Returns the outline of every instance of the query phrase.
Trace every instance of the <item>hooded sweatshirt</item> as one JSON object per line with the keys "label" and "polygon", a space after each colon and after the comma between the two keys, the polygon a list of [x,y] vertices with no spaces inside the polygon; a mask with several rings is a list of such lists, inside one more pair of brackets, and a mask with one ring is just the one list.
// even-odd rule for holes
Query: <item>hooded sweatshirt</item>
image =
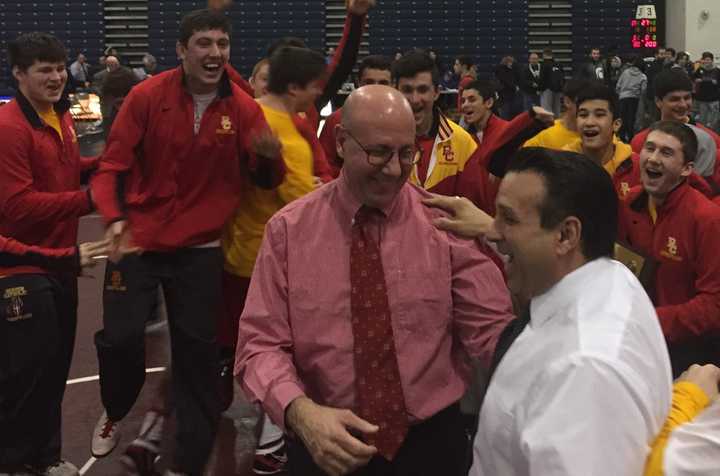
{"label": "hooded sweatshirt", "polygon": [[634,98],[640,98],[647,87],[647,76],[635,66],[632,66],[623,71],[619,78],[616,87],[616,91],[619,95],[619,99]]}

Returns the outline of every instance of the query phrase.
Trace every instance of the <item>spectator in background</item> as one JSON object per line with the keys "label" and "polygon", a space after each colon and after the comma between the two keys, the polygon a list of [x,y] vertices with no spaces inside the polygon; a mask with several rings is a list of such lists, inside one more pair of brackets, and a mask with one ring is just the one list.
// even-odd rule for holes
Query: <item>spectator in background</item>
{"label": "spectator in background", "polygon": [[494,72],[495,78],[499,83],[500,87],[498,92],[500,101],[499,112],[500,117],[506,120],[510,120],[519,112],[520,108],[516,106],[519,95],[518,79],[513,66],[515,61],[514,57],[508,55],[503,57],[501,61],[496,67]]}
{"label": "spectator in background", "polygon": [[700,67],[694,72],[692,76],[695,86],[695,99],[698,105],[698,121],[711,129],[717,131],[720,126],[719,122],[720,118],[720,70],[714,64],[714,55],[710,52],[702,52],[702,57]]}
{"label": "spectator in background", "polygon": [[538,54],[533,52],[528,56],[528,64],[521,70],[519,86],[523,97],[523,110],[528,110],[535,106],[540,106],[540,76],[541,68]]}
{"label": "spectator in background", "polygon": [[606,76],[606,83],[612,91],[616,90],[617,81],[624,70],[622,61],[619,56],[613,56],[607,61]]}
{"label": "spectator in background", "polygon": [[676,61],[670,68],[673,71],[678,71],[682,72],[686,74],[690,77],[693,75],[694,71],[693,63],[690,60],[690,55],[686,52],[681,52],[677,54]]}
{"label": "spectator in background", "polygon": [[77,57],[76,61],[70,65],[70,72],[75,82],[85,88],[89,87],[90,81],[90,76],[89,67],[86,61],[86,57],[83,53],[79,53]]}
{"label": "spectator in background", "polygon": [[155,57],[150,54],[145,54],[142,59],[143,66],[138,68],[133,68],[133,72],[139,81],[141,81],[153,76],[157,67],[157,62]]}
{"label": "spectator in background", "polygon": [[561,112],[561,103],[562,91],[565,81],[564,76],[564,72],[560,66],[555,63],[552,50],[546,47],[543,51],[543,61],[541,67],[540,80],[539,84],[541,93],[540,100],[541,107],[546,110],[550,111],[558,118]]}
{"label": "spectator in background", "polygon": [[575,76],[579,79],[605,81],[605,66],[602,60],[600,50],[599,48],[592,48],[590,54],[589,61],[580,66]]}
{"label": "spectator in background", "polygon": [[101,100],[103,136],[106,140],[113,122],[122,104],[124,99],[132,88],[138,81],[136,75],[126,68],[119,68],[112,71],[108,72],[103,81],[102,88],[103,93]]}
{"label": "spectator in background", "polygon": [[664,61],[663,62],[664,69],[670,69],[675,63],[677,54],[675,49],[670,47],[669,47],[665,49]]}
{"label": "spectator in background", "polygon": [[622,121],[622,125],[620,131],[620,139],[629,144],[635,134],[634,127],[640,99],[644,96],[647,85],[647,77],[641,70],[644,61],[638,56],[634,56],[629,59],[629,66],[623,71],[618,80],[615,90],[619,97],[620,115]]}
{"label": "spectator in background", "polygon": [[94,86],[99,90],[102,96],[102,85],[106,75],[110,72],[118,69],[121,67],[118,58],[114,56],[107,56],[105,59],[105,68],[95,74],[92,81]]}

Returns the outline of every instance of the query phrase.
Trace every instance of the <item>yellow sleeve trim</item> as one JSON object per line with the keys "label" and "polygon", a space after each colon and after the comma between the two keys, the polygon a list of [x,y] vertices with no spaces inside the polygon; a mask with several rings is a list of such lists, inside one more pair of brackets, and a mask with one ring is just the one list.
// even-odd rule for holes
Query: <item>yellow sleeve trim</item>
{"label": "yellow sleeve trim", "polygon": [[670,435],[675,428],[694,419],[699,413],[707,407],[710,401],[701,388],[692,382],[685,381],[681,381],[674,384],[673,391],[672,407],[663,427],[653,443],[650,454],[646,462],[646,467],[644,476],[663,476],[663,466],[664,454]]}

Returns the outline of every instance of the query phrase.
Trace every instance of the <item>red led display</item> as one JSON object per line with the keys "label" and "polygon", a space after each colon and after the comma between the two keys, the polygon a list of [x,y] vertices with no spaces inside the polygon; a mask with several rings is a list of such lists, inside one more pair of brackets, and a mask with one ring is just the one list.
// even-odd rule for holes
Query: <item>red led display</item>
{"label": "red led display", "polygon": [[632,32],[631,44],[634,49],[651,48],[657,48],[657,19],[632,19],[630,23]]}

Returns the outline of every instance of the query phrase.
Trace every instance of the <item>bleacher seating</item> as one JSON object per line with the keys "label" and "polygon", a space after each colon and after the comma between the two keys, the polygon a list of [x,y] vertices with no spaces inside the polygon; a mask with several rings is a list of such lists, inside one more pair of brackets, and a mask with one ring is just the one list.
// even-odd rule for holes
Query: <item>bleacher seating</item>
{"label": "bleacher seating", "polygon": [[488,76],[504,54],[524,55],[527,50],[527,30],[528,0],[492,0],[480,2],[473,0],[389,0],[380,2],[370,18],[370,50],[372,54],[394,55],[397,51],[404,52],[414,47],[433,48],[449,68],[454,57],[459,54],[471,54],[478,63],[478,70],[481,76]]}
{"label": "bleacher seating", "polygon": [[85,53],[91,63],[96,63],[98,58],[102,53],[104,42],[103,2],[95,0],[91,1],[87,0],[6,1],[0,0],[0,46],[3,56],[0,66],[0,95],[8,94],[12,81],[6,58],[7,50],[7,42],[25,32],[38,31],[47,32],[55,35],[65,44],[71,62],[81,52]]}

